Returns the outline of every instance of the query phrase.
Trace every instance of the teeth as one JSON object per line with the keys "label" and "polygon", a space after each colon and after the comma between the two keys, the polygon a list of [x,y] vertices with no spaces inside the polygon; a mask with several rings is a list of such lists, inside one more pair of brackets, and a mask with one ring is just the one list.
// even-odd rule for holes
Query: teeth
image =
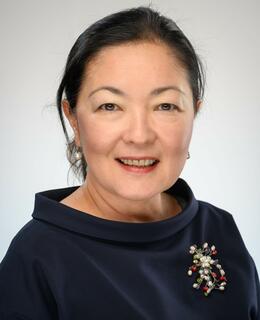
{"label": "teeth", "polygon": [[138,166],[149,166],[153,164],[153,163],[157,161],[155,160],[132,160],[120,159],[120,161],[124,163],[124,164]]}

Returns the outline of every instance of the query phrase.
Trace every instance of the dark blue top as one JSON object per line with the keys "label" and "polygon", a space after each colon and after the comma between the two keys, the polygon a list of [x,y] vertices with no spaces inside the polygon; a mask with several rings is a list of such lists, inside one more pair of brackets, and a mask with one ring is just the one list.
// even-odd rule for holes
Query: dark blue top
{"label": "dark blue top", "polygon": [[[108,220],[74,209],[59,202],[78,188],[78,186],[39,192],[35,194],[35,205],[32,218],[14,237],[0,266],[0,319],[47,320],[53,319],[72,320],[114,319],[135,320],[187,320],[219,319],[238,320],[260,320],[259,280],[255,264],[242,239],[239,231],[231,214],[207,202],[196,200],[191,189],[183,179],[179,178],[166,192],[182,199],[185,205],[180,214],[165,220],[141,223],[124,222]],[[210,247],[215,246],[205,258],[211,256],[210,273],[223,284],[224,290],[216,287],[206,296],[206,290],[210,287],[209,280],[198,278],[205,270],[205,265],[198,266],[201,257],[195,257],[190,251],[190,247],[195,244],[199,250],[206,241]],[[188,276],[188,270],[193,274]]]}

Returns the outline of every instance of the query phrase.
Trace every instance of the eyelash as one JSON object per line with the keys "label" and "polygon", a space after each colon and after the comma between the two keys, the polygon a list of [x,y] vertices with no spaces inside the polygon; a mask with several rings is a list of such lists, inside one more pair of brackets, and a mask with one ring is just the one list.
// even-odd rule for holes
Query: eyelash
{"label": "eyelash", "polygon": [[[163,110],[166,111],[172,111],[179,110],[179,109],[176,105],[168,103],[162,103],[164,104],[160,104],[160,106],[165,105],[172,106],[175,108],[172,110]],[[101,108],[104,106],[112,105],[115,106],[115,104],[111,103],[107,103],[103,104],[97,108],[105,111],[115,111],[113,110],[105,110]]]}

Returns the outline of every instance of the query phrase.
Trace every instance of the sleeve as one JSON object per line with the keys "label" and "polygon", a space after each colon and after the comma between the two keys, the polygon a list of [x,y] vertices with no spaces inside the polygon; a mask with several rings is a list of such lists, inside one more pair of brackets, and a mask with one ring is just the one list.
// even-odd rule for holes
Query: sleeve
{"label": "sleeve", "polygon": [[50,320],[58,319],[56,308],[56,306],[41,265],[36,259],[33,261],[24,255],[21,255],[9,248],[0,265],[0,320]]}
{"label": "sleeve", "polygon": [[252,310],[251,315],[251,319],[254,320],[260,320],[260,285],[258,273],[256,267],[256,266],[252,257],[250,256],[254,272],[255,279],[255,283],[253,285],[253,289],[255,301],[255,308]]}
{"label": "sleeve", "polygon": [[250,320],[260,320],[260,287],[259,278],[256,266],[254,261],[251,255],[246,246],[239,229],[233,216],[233,215],[229,214],[232,220],[233,226],[235,229],[235,234],[237,235],[236,240],[238,240],[242,245],[242,247],[246,253],[246,255],[248,262],[249,267],[247,269],[247,273],[250,289],[248,289],[248,291],[250,290],[250,302],[251,300],[250,306],[248,311],[249,317]]}

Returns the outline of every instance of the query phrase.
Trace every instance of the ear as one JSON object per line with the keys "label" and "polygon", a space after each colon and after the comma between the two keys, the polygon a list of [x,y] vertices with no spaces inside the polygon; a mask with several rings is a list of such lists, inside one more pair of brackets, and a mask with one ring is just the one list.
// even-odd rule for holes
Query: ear
{"label": "ear", "polygon": [[69,103],[68,100],[64,99],[63,101],[62,99],[62,108],[65,115],[70,124],[71,128],[73,129],[75,138],[75,142],[78,147],[80,147],[80,141],[79,128],[77,120],[76,114],[73,113]]}
{"label": "ear", "polygon": [[202,103],[203,101],[199,99],[198,101],[197,99],[196,106],[196,112],[195,116],[196,116],[198,112],[199,112],[202,107]]}

